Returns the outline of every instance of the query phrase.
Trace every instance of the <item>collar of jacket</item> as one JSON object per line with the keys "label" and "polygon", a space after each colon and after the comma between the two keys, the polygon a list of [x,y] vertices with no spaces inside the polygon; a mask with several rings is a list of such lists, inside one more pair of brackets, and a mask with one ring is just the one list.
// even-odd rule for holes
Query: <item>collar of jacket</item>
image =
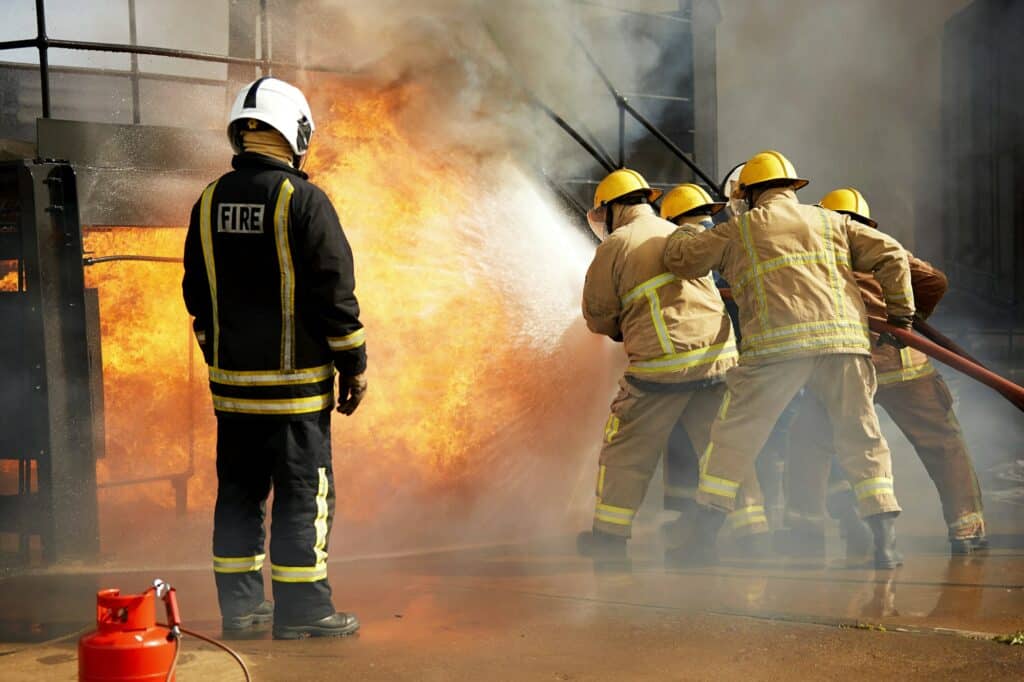
{"label": "collar of jacket", "polygon": [[268,156],[250,152],[243,152],[234,156],[232,160],[232,167],[237,170],[245,168],[260,168],[284,171],[298,176],[304,179],[308,179],[308,175],[304,172],[290,165]]}
{"label": "collar of jacket", "polygon": [[686,219],[680,224],[680,227],[685,225],[694,228],[699,232],[714,228],[713,222],[709,218],[702,216],[694,216]]}
{"label": "collar of jacket", "polygon": [[613,231],[618,229],[634,221],[642,215],[654,215],[653,207],[649,204],[623,205],[619,204],[611,206],[614,212]]}
{"label": "collar of jacket", "polygon": [[764,191],[757,201],[757,207],[761,207],[771,202],[778,201],[785,201],[798,202],[795,190],[788,188],[772,188]]}

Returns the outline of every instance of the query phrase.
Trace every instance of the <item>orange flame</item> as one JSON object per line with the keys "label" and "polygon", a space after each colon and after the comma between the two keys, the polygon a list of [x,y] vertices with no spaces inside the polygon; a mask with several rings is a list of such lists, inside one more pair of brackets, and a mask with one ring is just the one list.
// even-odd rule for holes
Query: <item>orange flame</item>
{"label": "orange flame", "polygon": [[[468,537],[452,524],[472,516],[490,532],[533,529],[537,519],[563,517],[580,478],[580,460],[595,451],[611,383],[607,348],[578,324],[578,296],[588,252],[585,241],[557,223],[560,219],[522,177],[519,196],[531,202],[519,225],[504,223],[501,202],[486,202],[500,191],[494,164],[467,150],[442,153],[402,118],[408,101],[429,94],[409,84],[381,91],[355,81],[323,80],[315,90],[314,111],[321,111],[307,170],[334,202],[356,258],[357,289],[368,334],[369,394],[355,417],[333,419],[338,522],[365,538],[404,526],[422,539],[425,524],[435,523],[438,537]],[[189,387],[188,322],[180,297],[180,267],[157,264],[99,264],[89,271],[89,282],[99,287],[103,328],[108,445],[100,480],[142,475],[145,467],[177,472],[187,467],[190,430],[194,430],[196,472],[189,490],[192,506],[208,509],[215,495],[214,428],[201,358],[193,356],[194,383]],[[116,252],[180,255],[184,230],[141,228],[88,233],[87,247],[99,255]],[[117,495],[169,500],[166,488],[121,490]]]}

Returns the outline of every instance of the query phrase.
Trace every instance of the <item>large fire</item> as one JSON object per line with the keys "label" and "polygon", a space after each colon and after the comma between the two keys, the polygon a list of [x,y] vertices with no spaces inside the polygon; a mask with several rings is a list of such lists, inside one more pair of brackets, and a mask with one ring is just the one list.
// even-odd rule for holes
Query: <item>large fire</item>
{"label": "large fire", "polygon": [[[595,450],[610,387],[608,347],[585,331],[578,318],[579,290],[590,253],[586,240],[574,232],[511,163],[461,149],[439,155],[436,140],[427,140],[401,115],[410,99],[430,95],[406,84],[382,91],[354,81],[319,82],[312,102],[319,121],[307,170],[334,202],[356,257],[357,289],[368,334],[370,392],[355,417],[334,416],[337,522],[375,548],[407,546],[395,533],[405,528],[419,545],[427,538],[454,540],[497,533],[522,533],[563,518],[591,469],[580,467]],[[196,469],[189,488],[191,508],[208,510],[215,496],[214,427],[201,358],[190,354],[188,319],[180,299],[181,266],[126,262],[96,265],[88,271],[88,284],[99,287],[103,324],[107,449],[99,474],[102,482],[185,470],[193,447]],[[180,227],[89,230],[85,245],[98,255],[116,252],[179,256],[185,232]],[[151,484],[106,492],[105,503],[145,499],[169,506],[169,488]]]}

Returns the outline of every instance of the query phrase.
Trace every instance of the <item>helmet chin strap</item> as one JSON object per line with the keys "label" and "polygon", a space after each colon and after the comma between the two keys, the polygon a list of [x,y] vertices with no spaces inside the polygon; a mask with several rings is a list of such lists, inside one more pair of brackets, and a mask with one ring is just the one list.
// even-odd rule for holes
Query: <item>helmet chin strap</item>
{"label": "helmet chin strap", "polygon": [[605,226],[607,235],[609,235],[613,232],[614,214],[614,204],[606,204]]}

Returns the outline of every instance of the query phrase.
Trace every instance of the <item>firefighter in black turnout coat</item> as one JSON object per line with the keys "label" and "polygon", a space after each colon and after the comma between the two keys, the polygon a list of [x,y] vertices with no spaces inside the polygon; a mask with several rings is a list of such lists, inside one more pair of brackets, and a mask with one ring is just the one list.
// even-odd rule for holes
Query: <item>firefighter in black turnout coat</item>
{"label": "firefighter in black turnout coat", "polygon": [[[352,415],[366,392],[365,332],[359,320],[351,250],[328,197],[300,170],[314,127],[311,111],[301,91],[278,79],[262,78],[242,88],[231,112],[228,133],[235,152],[233,170],[208,186],[193,209],[185,245],[183,293],[208,369],[216,420],[218,489],[214,520],[213,563],[224,630],[243,630],[272,620],[275,639],[348,635],[360,627],[355,615],[335,612],[326,570],[328,543],[334,508],[330,423],[336,371],[338,376],[337,410]],[[265,502],[274,489],[270,552],[274,604],[265,600],[263,583]]]}

